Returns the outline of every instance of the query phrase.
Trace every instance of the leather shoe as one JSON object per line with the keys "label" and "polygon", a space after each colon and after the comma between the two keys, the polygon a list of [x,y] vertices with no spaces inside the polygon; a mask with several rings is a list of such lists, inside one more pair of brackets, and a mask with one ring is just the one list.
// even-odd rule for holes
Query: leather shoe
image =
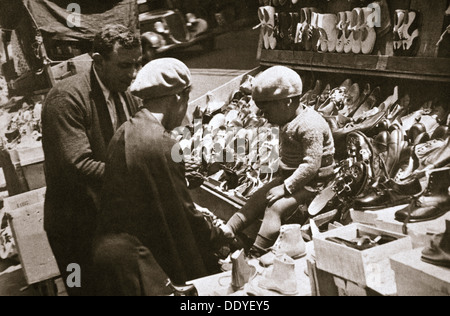
{"label": "leather shoe", "polygon": [[400,184],[390,180],[385,182],[379,181],[375,186],[371,188],[365,196],[356,199],[354,203],[354,210],[375,210],[406,204],[411,200],[411,197],[421,192],[422,190],[419,180],[415,179],[409,183],[404,184]]}
{"label": "leather shoe", "polygon": [[438,234],[434,236],[431,241],[429,246],[423,249],[422,254],[422,258],[421,256],[422,261],[435,265],[442,266],[450,268],[450,222],[448,219],[446,222],[446,231],[442,234]]}

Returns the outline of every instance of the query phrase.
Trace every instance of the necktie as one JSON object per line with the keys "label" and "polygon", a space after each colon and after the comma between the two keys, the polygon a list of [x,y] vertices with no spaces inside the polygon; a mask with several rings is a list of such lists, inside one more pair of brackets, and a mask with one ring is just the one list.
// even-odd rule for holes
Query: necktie
{"label": "necktie", "polygon": [[118,93],[112,93],[113,98],[115,106],[117,119],[117,125],[116,123],[117,128],[115,129],[118,129],[127,119],[126,115],[124,111],[123,104],[121,101]]}

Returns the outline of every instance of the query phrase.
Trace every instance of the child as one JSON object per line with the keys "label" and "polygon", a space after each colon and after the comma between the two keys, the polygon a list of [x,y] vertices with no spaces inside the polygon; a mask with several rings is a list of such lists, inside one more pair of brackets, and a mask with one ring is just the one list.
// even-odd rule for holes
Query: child
{"label": "child", "polygon": [[255,241],[250,250],[250,256],[259,257],[268,251],[277,239],[281,225],[281,216],[290,212],[295,211],[300,204],[310,203],[317,193],[319,186],[334,176],[334,143],[332,133],[328,124],[322,116],[313,109],[305,106],[299,102],[302,91],[302,80],[296,72],[284,66],[274,66],[264,71],[255,78],[253,85],[252,97],[256,104],[264,113],[269,122],[280,127],[280,165],[276,177],[270,182],[253,194],[246,204],[241,210],[233,215],[226,224],[221,227],[227,237],[232,238],[238,233],[264,214],[263,221]]}

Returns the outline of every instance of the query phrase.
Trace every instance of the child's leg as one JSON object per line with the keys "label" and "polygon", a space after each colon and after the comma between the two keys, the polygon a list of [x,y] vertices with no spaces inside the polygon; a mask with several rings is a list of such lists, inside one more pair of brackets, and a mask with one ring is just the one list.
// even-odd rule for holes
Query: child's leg
{"label": "child's leg", "polygon": [[274,187],[280,185],[284,181],[282,177],[277,177],[255,192],[241,209],[240,211],[235,213],[228,221],[226,226],[231,230],[233,235],[234,235],[249,226],[255,220],[263,215],[265,210],[267,206],[267,201],[266,196],[269,191]]}
{"label": "child's leg", "polygon": [[257,249],[265,250],[271,247],[275,242],[280,230],[282,215],[287,212],[292,211],[301,204],[313,198],[315,194],[303,189],[291,195],[283,198],[274,203],[272,206],[266,208],[262,224],[254,244]]}

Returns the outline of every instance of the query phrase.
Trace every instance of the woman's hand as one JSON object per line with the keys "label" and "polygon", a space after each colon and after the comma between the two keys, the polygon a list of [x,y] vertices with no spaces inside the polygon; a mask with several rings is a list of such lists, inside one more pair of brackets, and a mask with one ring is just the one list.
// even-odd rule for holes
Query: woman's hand
{"label": "woman's hand", "polygon": [[285,189],[284,183],[280,185],[273,188],[267,193],[266,198],[269,205],[269,206],[273,204],[282,198],[287,195],[287,191]]}

